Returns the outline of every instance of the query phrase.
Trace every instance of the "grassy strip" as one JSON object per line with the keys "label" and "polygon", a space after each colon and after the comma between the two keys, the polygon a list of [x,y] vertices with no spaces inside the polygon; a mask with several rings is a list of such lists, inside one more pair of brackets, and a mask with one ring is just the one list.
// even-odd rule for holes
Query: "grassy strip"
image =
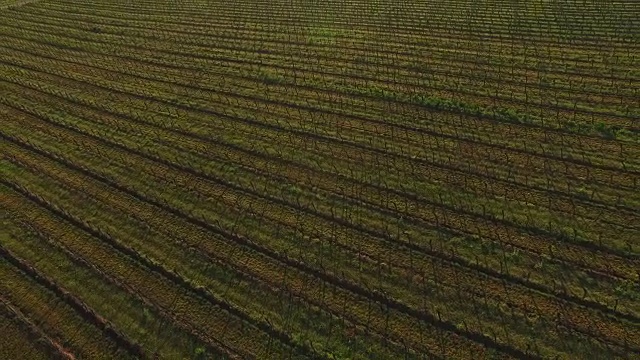
{"label": "grassy strip", "polygon": [[19,269],[33,279],[40,285],[52,292],[71,308],[77,312],[85,321],[101,330],[103,335],[115,343],[118,347],[123,349],[133,357],[140,358],[146,358],[145,352],[138,344],[133,342],[118,330],[110,321],[103,318],[76,296],[60,286],[47,276],[41,273],[28,263],[22,259],[18,258],[9,250],[3,246],[0,246],[0,253],[8,262]]}
{"label": "grassy strip", "polygon": [[58,359],[72,360],[76,358],[70,353],[45,334],[18,309],[9,304],[6,300],[0,297],[0,327],[5,335],[2,340],[3,344],[0,348],[0,356],[4,359],[13,359],[24,358],[36,360],[44,360],[53,358]]}
{"label": "grassy strip", "polygon": [[[113,332],[115,330],[105,328],[101,329],[96,327],[99,320],[93,323],[83,316],[83,312],[74,307],[71,293],[64,296],[53,291],[60,288],[51,283],[51,290],[37,283],[33,276],[40,277],[35,273],[30,272],[28,265],[12,256],[0,245],[0,251],[3,255],[0,264],[0,270],[3,279],[2,288],[3,296],[22,312],[26,314],[32,321],[37,326],[54,341],[74,355],[83,358],[108,357],[131,358],[130,352],[120,350],[117,346],[102,330]],[[23,268],[30,274],[20,271],[16,266]]]}

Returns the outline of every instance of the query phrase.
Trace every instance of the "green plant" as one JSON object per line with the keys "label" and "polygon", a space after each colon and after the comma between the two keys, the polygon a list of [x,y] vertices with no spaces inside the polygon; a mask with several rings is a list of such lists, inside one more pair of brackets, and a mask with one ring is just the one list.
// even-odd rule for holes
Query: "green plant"
{"label": "green plant", "polygon": [[267,70],[263,70],[258,73],[258,78],[263,82],[267,84],[274,85],[279,85],[285,83],[285,78],[282,76],[278,74],[266,71]]}
{"label": "green plant", "polygon": [[206,349],[203,347],[196,347],[196,348],[194,351],[195,359],[205,359],[206,357]]}

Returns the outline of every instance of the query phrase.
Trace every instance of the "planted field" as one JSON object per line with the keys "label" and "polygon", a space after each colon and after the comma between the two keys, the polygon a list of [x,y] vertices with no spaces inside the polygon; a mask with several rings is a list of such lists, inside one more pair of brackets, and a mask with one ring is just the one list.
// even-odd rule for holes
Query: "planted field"
{"label": "planted field", "polygon": [[0,358],[323,359],[640,359],[640,2],[634,0],[424,1],[103,1],[49,0],[26,2],[0,1]]}

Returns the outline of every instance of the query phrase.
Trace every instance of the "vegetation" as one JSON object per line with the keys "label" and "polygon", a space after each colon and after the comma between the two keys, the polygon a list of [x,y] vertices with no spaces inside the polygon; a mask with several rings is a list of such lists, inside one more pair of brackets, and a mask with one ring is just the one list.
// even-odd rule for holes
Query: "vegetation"
{"label": "vegetation", "polygon": [[0,358],[323,359],[589,359],[638,358],[640,353],[640,37],[638,0],[556,0],[336,1],[83,1],[0,1],[0,326]]}

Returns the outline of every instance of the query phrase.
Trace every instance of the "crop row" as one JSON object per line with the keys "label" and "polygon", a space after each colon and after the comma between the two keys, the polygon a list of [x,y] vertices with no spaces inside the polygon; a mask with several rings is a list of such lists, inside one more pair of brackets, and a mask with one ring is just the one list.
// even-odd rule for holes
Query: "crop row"
{"label": "crop row", "polygon": [[11,15],[0,21],[0,83],[5,91],[0,99],[0,168],[0,219],[6,231],[0,234],[1,283],[0,322],[15,334],[10,341],[19,346],[33,342],[37,351],[60,357],[217,358],[496,358],[631,357],[640,355],[640,305],[637,292],[640,156],[637,138],[637,56],[632,14],[637,4],[622,0],[607,4],[583,1],[582,7],[548,2],[480,4],[454,0],[435,4],[347,1],[322,3],[248,1],[207,4],[195,0],[180,4],[118,1],[90,5],[60,0],[1,10]]}
{"label": "crop row", "polygon": [[[101,317],[110,319],[124,333],[144,347],[146,353],[172,357],[191,357],[195,347],[207,345],[198,342],[186,332],[182,332],[164,319],[171,316],[156,307],[144,297],[136,296],[137,292],[114,277],[107,274],[94,265],[70,251],[60,243],[59,238],[67,235],[69,229],[55,225],[56,218],[18,197],[8,195],[2,205],[11,213],[15,215],[15,221],[19,222],[14,235],[16,240],[3,244],[16,254],[33,263],[43,272],[54,278],[56,282],[82,299],[99,313]],[[42,262],[37,255],[46,252],[48,261]],[[35,218],[38,213],[37,221],[30,220],[20,214],[31,214]]]}
{"label": "crop row", "polygon": [[[196,88],[198,88],[204,90],[211,91],[209,87],[203,84],[202,83],[204,81],[212,81],[213,79],[210,74],[208,75],[207,75],[202,79],[199,81],[201,84]],[[171,73],[176,73],[176,69],[171,69],[176,67],[170,62],[165,62],[167,61],[160,63],[164,66],[161,66],[166,70],[171,71]],[[312,90],[316,92],[321,91],[325,92],[330,89],[326,89],[326,85],[319,84],[315,84],[315,87],[319,86],[318,85],[322,87],[321,89],[316,89],[312,87],[307,90],[303,87],[301,90],[309,92],[309,90]],[[60,50],[56,50],[52,47],[51,47],[46,50],[52,54],[59,53],[58,58],[62,57],[63,58],[68,57],[66,56],[64,51],[60,52]],[[132,65],[137,67],[141,65],[146,67],[149,68],[149,65],[144,64],[139,62],[143,59],[142,58],[138,58],[136,62],[132,63]],[[384,92],[382,93],[386,99],[384,100],[389,100],[389,97],[396,97],[395,93],[391,92]],[[189,70],[192,74],[191,73],[190,77],[199,76],[203,76],[202,72],[198,71],[194,73],[195,67],[193,70]],[[339,94],[334,94],[336,95],[333,95],[334,100],[336,100],[340,101],[344,96]],[[48,58],[52,56],[51,55],[47,55],[47,53],[43,53],[42,51],[38,51],[39,55],[37,56],[44,56]],[[344,105],[348,105],[349,107],[353,107],[352,101],[350,101],[341,104],[344,106]],[[224,66],[228,69],[226,70],[226,76],[233,75],[229,73],[229,64],[228,64]],[[342,89],[344,92],[344,90],[351,91],[355,89],[356,88],[351,87],[350,88]],[[295,89],[297,86],[287,83],[287,88],[291,88],[292,86],[293,85]],[[247,71],[251,72],[250,68],[247,69],[242,71],[246,73]],[[82,55],[83,58],[88,59],[85,55]],[[122,58],[116,61],[118,61],[119,62],[123,60]],[[169,78],[164,78],[166,79],[165,81],[171,79]],[[148,63],[147,59],[143,62]],[[177,74],[173,76],[174,78],[179,75],[177,75]],[[245,88],[243,92],[244,92],[248,91]],[[224,75],[223,71],[220,75]],[[94,61],[98,60],[98,58],[97,57]],[[153,72],[148,74],[150,75],[154,73]],[[363,96],[363,93],[358,94]],[[595,123],[592,119],[592,124]],[[246,75],[239,78],[246,77]],[[473,113],[476,111],[474,110],[471,112]],[[75,62],[79,60],[73,60]],[[237,74],[235,77],[238,78]],[[467,111],[463,109],[462,109],[460,110]],[[169,73],[167,73],[167,77],[168,75]],[[495,111],[494,109],[494,113],[495,115]],[[298,93],[298,91],[295,92]],[[20,50],[23,51],[25,50]],[[83,61],[84,62],[87,60]],[[156,61],[158,60],[153,60]],[[522,120],[517,120],[520,121]]]}
{"label": "crop row", "polygon": [[[611,182],[613,179],[614,178],[608,176],[602,180],[601,184],[606,184],[607,182]],[[487,167],[486,166],[482,166],[477,168],[480,170],[486,170]],[[530,165],[531,160],[530,158],[523,162],[529,163]],[[555,176],[556,178],[555,180],[554,178],[554,183],[558,181],[557,176],[557,172]],[[506,155],[508,160],[510,155],[508,153]],[[531,180],[526,180],[527,185],[530,185],[527,183]],[[548,160],[545,160],[545,167],[547,166],[546,161]],[[553,166],[552,168],[558,168],[557,166]],[[387,144],[385,141],[385,146],[386,148]],[[620,183],[616,186],[620,187]],[[538,166],[542,166],[542,164],[538,165]],[[514,157],[514,155],[512,155],[510,156]],[[564,167],[566,168],[566,163]],[[570,189],[570,184],[568,188]],[[547,179],[547,183],[548,185],[548,181]],[[402,150],[402,148],[399,149]],[[516,158],[518,157],[516,156],[515,156]],[[448,158],[451,159],[451,157]],[[548,187],[547,190],[549,190]],[[406,134],[406,129],[405,132]],[[495,148],[494,151],[495,153]],[[632,187],[633,189],[633,184]]]}
{"label": "crop row", "polygon": [[[92,128],[94,127],[96,126],[92,126]],[[386,190],[385,191],[386,193]],[[604,268],[603,267],[603,269],[604,269]]]}
{"label": "crop row", "polygon": [[[537,49],[500,41],[483,40],[484,52],[478,41],[458,42],[452,50],[452,40],[461,40],[449,33],[444,36],[438,36],[432,33],[424,34],[413,33],[388,35],[382,34],[375,34],[379,40],[374,40],[369,33],[355,29],[330,31],[326,34],[314,32],[313,28],[297,30],[294,23],[289,23],[290,27],[261,27],[254,24],[238,24],[237,19],[226,19],[222,16],[217,23],[199,23],[194,21],[173,23],[169,20],[163,21],[161,29],[157,27],[157,21],[143,19],[136,15],[109,16],[108,14],[95,14],[94,11],[70,13],[54,9],[43,11],[34,8],[27,11],[36,18],[45,17],[51,18],[44,23],[55,24],[65,20],[74,20],[86,30],[91,22],[101,30],[92,37],[100,40],[104,31],[108,34],[112,32],[121,36],[150,35],[148,30],[154,29],[155,38],[160,39],[178,35],[186,35],[185,42],[206,45],[216,39],[228,44],[230,40],[252,40],[258,44],[270,44],[285,43],[295,47],[305,45],[307,50],[324,47],[316,41],[309,41],[314,39],[330,41],[335,40],[342,49],[366,49],[375,50],[375,55],[394,54],[412,55],[408,50],[420,50],[420,48],[434,47],[424,54],[452,57],[476,57],[489,50],[494,51],[496,55],[504,52],[518,58],[525,57],[550,61],[547,67],[556,63],[564,64],[562,72],[567,73],[566,64],[570,64],[593,67],[607,64],[607,70],[618,72],[632,65],[633,54],[629,51],[626,56],[606,54],[587,50],[583,55],[573,47],[570,53],[560,45]],[[586,73],[585,76],[607,76],[607,74],[592,74]],[[494,55],[493,60],[505,62],[505,60]],[[23,12],[15,15],[19,18],[24,18]],[[629,77],[634,74],[624,74]],[[584,55],[594,56],[589,58]]]}
{"label": "crop row", "polygon": [[[76,355],[85,357],[90,356],[94,357],[108,355],[114,356],[118,353],[114,347],[116,338],[121,338],[113,327],[105,327],[104,320],[96,316],[85,304],[41,274],[35,272],[31,266],[11,255],[6,249],[1,247],[2,257],[3,296],[15,306],[19,305],[18,309],[23,313],[27,313],[34,323],[43,331],[49,334],[48,337],[60,345],[62,352],[70,352]],[[119,357],[129,357],[134,353],[139,354],[134,344],[128,356],[120,352]],[[124,340],[123,345],[128,346],[128,342]],[[108,331],[112,337],[105,336]]]}
{"label": "crop row", "polygon": [[[306,24],[310,16],[334,26],[349,24],[353,27],[376,32],[417,33],[428,31],[445,34],[455,39],[456,35],[491,38],[523,38],[529,41],[567,41],[568,34],[572,45],[579,45],[583,43],[593,46],[606,40],[608,45],[621,43],[625,41],[629,42],[629,34],[625,33],[624,20],[616,19],[608,23],[600,22],[591,33],[595,35],[600,30],[600,34],[589,40],[589,34],[583,31],[574,31],[567,26],[552,28],[556,24],[541,22],[537,15],[535,23],[520,19],[509,19],[510,24],[492,20],[490,16],[466,17],[461,18],[460,14],[451,13],[451,8],[435,17],[433,13],[438,7],[398,11],[402,15],[393,19],[393,14],[384,12],[384,7],[379,4],[363,4],[359,2],[347,3],[345,9],[332,8],[331,4],[323,4],[321,8],[305,6],[308,11],[301,11],[301,4],[283,4],[271,3],[260,6],[258,11],[255,7],[246,7],[250,2],[245,2],[236,7],[220,6],[216,14],[222,18],[230,17],[237,22],[251,20],[252,23],[260,23],[272,26],[294,26],[298,23]],[[194,9],[185,4],[185,8],[167,10],[158,6],[149,7],[150,3],[138,3],[132,6],[100,4],[98,11],[103,9],[120,16],[134,14],[139,19],[145,18],[164,23],[173,21],[187,15],[189,20],[196,23],[210,22],[206,8],[200,8],[200,14],[194,14]],[[563,24],[583,28],[573,19],[567,16],[568,12],[564,10]],[[618,9],[619,13],[628,16],[629,9]],[[408,14],[413,14],[420,22],[412,21]],[[140,9],[145,9],[145,16],[139,16]],[[430,13],[429,20],[425,20],[425,11]],[[452,23],[460,23],[459,27],[451,27]],[[502,14],[498,14],[501,19],[506,19]],[[372,17],[372,10],[378,13]],[[96,7],[92,7],[92,12],[96,12]],[[601,34],[609,29],[609,34]],[[267,10],[270,16],[264,15]],[[518,14],[523,14],[521,9]]]}
{"label": "crop row", "polygon": [[[108,209],[103,210],[105,214],[114,211],[125,213],[130,212],[134,209],[139,209],[141,204],[129,203],[126,198],[119,197],[114,194],[95,193],[93,187],[87,187],[88,182],[84,181],[81,183],[86,185],[70,184],[57,184],[57,186],[68,188],[75,186],[79,186],[78,193],[87,195],[82,198],[89,196],[93,199],[100,200],[107,203],[99,206],[104,206]],[[154,249],[159,249],[167,246],[161,242],[165,241],[168,243],[176,242],[179,247],[177,251],[181,248],[187,249],[196,246],[191,238],[187,237],[180,231],[180,235],[174,234],[170,235],[174,238],[179,237],[179,240],[165,239],[166,235],[152,232],[148,232],[143,235],[138,235],[141,237],[154,239],[154,242],[158,242],[155,247],[147,241],[143,244],[148,247],[150,246]],[[241,294],[233,295],[228,290],[233,287],[233,292],[237,292],[238,285],[233,282],[223,286],[217,285],[221,289],[217,289],[220,293],[224,292],[227,297],[235,300],[248,299],[255,299],[261,296],[258,294]],[[171,254],[172,261],[163,261],[163,263],[179,268],[181,264],[179,260],[182,260],[185,264],[190,263],[195,263],[194,254],[187,252],[184,259],[175,253]],[[150,218],[157,222],[158,213],[153,213],[154,209],[147,209],[143,216],[136,212],[127,216],[127,219],[134,215],[138,220],[142,216],[148,223]],[[219,263],[224,259],[221,254],[221,249],[209,250],[209,254],[214,254],[218,258],[217,262]],[[96,206],[96,204],[90,205],[88,204],[83,207],[87,208],[91,207],[96,212],[102,213],[102,208]],[[131,228],[136,226],[136,224],[122,224],[121,227],[130,231]],[[150,225],[143,223],[137,225],[137,227],[150,229]],[[264,291],[264,287],[260,288],[259,284],[253,284],[252,286],[246,285],[250,288],[257,287],[260,291]],[[48,174],[48,183],[53,183],[55,178],[51,178],[55,175]],[[47,174],[48,172],[41,168],[37,168],[40,174]],[[210,279],[204,278],[198,278],[198,281],[205,281],[209,283]],[[29,178],[26,173],[22,173],[23,181]],[[11,156],[14,152],[7,149],[7,156]],[[286,268],[274,273],[286,273]],[[212,261],[210,256],[206,258],[205,263]],[[31,183],[35,184],[41,180],[32,180]],[[70,181],[69,177],[65,176],[64,181]],[[278,312],[278,309],[272,309],[274,314]],[[206,266],[202,267],[207,271],[211,271]],[[247,303],[248,307],[254,307],[251,303]],[[258,302],[258,304],[264,307],[265,304]],[[251,311],[259,312],[260,308]],[[78,199],[77,203],[81,203],[82,199]],[[35,165],[25,165],[32,168]],[[237,254],[237,250],[230,254]],[[275,323],[278,319],[271,319]],[[345,314],[340,314],[340,316],[348,316]],[[109,191],[108,186],[104,191]],[[289,307],[288,312],[293,311]],[[112,223],[116,219],[111,219]],[[202,238],[202,233],[198,238]],[[133,244],[133,241],[128,242]],[[174,219],[173,223],[176,223]],[[162,260],[166,260],[164,257]],[[14,159],[13,161],[18,161]]]}
{"label": "crop row", "polygon": [[[422,56],[419,65],[414,58],[404,59],[402,55],[395,54],[379,58],[385,63],[379,64],[370,62],[373,58],[368,57],[365,64],[349,62],[345,64],[344,60],[332,59],[336,53],[332,51],[326,55],[314,54],[316,61],[311,63],[314,69],[322,69],[322,73],[341,76],[336,70],[328,70],[334,68],[343,68],[346,64],[351,70],[347,73],[356,78],[364,76],[370,71],[370,75],[363,78],[377,83],[376,75],[381,67],[388,69],[384,72],[392,75],[397,87],[401,85],[401,89],[408,89],[409,85],[413,88],[412,92],[429,89],[433,86],[441,91],[449,89],[455,89],[458,96],[464,93],[469,86],[475,87],[475,82],[483,86],[469,93],[475,96],[485,96],[489,95],[494,98],[512,101],[526,98],[526,103],[534,107],[543,100],[536,100],[539,96],[538,92],[555,90],[555,101],[561,104],[559,109],[576,111],[586,114],[592,113],[597,116],[608,115],[613,112],[624,118],[623,114],[616,110],[603,111],[598,109],[594,110],[590,108],[593,96],[600,96],[599,107],[607,106],[612,109],[624,108],[625,103],[630,107],[626,112],[632,114],[634,110],[633,105],[623,98],[628,96],[630,101],[633,94],[619,94],[621,87],[617,88],[615,96],[605,95],[608,90],[603,93],[599,92],[592,93],[584,82],[584,76],[567,83],[566,88],[555,85],[563,77],[550,76],[544,71],[545,84],[539,85],[540,71],[537,71],[537,81],[534,74],[523,74],[519,72],[514,75],[513,68],[508,74],[510,78],[518,77],[535,78],[526,80],[524,87],[522,83],[514,82],[512,86],[505,86],[514,81],[505,78],[506,72],[498,73],[499,78],[494,79],[493,72],[478,67],[478,58],[472,60],[473,68],[476,75],[468,75],[469,66],[465,67],[465,72],[459,71],[452,71],[453,67],[450,61],[441,65],[424,63],[425,56]],[[233,50],[233,56],[239,56],[241,52],[246,52],[249,57],[255,58],[255,50],[250,50],[252,45],[248,44],[238,49],[232,50],[242,42],[236,41],[226,51]],[[287,63],[275,57],[280,50],[269,50],[269,54],[260,56],[259,60],[253,60],[255,64],[264,64],[265,60],[272,64],[276,59],[280,63]],[[197,45],[192,45],[193,49],[183,47],[183,51],[187,51],[191,54],[196,53],[203,54],[210,52],[210,48],[205,48],[204,43]],[[307,79],[309,71],[296,66],[296,70],[306,82],[318,76],[316,74]],[[498,94],[493,91],[486,90],[491,82],[499,82],[501,86]],[[363,54],[361,49],[357,54],[348,54],[346,59],[353,58],[359,59]],[[291,61],[300,55],[284,54],[283,60]],[[582,91],[587,91],[585,99],[576,98]],[[382,83],[378,87],[385,90],[390,86]],[[394,64],[406,63],[407,69]],[[100,40],[98,44],[109,46],[104,40]],[[325,56],[329,57],[321,63],[316,62]],[[83,31],[80,36],[85,37],[90,35]],[[64,29],[66,37],[70,35],[68,29]],[[255,44],[261,47],[270,46],[267,44]],[[150,50],[148,42],[145,46],[146,50]],[[220,41],[216,41],[216,46],[220,47]],[[492,88],[498,89],[497,85],[491,85]],[[425,78],[425,73],[433,75]],[[557,106],[551,103],[544,106]],[[461,80],[452,81],[456,78],[461,78]],[[465,87],[460,88],[459,82]],[[120,38],[117,43],[123,43]],[[539,87],[538,91],[531,90]],[[312,74],[318,71],[313,69]],[[629,87],[629,92],[634,88]],[[38,30],[41,31],[41,23]],[[20,29],[25,30],[24,25]],[[608,100],[613,103],[607,104]],[[611,86],[608,82],[607,88]],[[324,82],[327,79],[321,78]]]}

